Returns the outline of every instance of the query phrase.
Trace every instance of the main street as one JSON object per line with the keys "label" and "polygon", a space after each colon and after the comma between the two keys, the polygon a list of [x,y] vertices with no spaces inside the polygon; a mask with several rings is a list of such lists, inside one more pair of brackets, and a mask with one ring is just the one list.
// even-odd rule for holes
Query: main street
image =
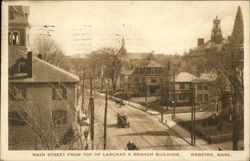
{"label": "main street", "polygon": [[[129,141],[133,141],[136,145],[140,147],[140,150],[192,150],[199,149],[199,147],[192,146],[173,132],[173,131],[160,122],[158,118],[146,113],[136,109],[127,105],[121,106],[110,100],[108,101],[107,120],[107,150],[125,150],[126,146]],[[103,144],[104,122],[104,117],[105,97],[100,95],[99,93],[94,94],[95,102],[95,126],[94,130],[95,132],[94,145],[94,149],[99,150],[103,150]],[[130,128],[117,128],[117,113],[128,116],[128,120],[130,124]]]}

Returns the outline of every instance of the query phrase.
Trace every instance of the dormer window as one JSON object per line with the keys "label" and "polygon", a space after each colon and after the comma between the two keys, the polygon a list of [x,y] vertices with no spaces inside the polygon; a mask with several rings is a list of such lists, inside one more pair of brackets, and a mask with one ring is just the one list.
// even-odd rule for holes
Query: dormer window
{"label": "dormer window", "polygon": [[10,10],[9,13],[9,19],[15,19],[15,14],[14,10]]}

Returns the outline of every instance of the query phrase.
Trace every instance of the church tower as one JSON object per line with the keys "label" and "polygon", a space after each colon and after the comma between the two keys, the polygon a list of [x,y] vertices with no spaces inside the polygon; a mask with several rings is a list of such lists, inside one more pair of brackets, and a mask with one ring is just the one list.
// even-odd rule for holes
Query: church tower
{"label": "church tower", "polygon": [[24,51],[22,52],[26,52],[27,48],[29,48],[29,33],[30,25],[28,21],[29,11],[29,7],[27,6],[9,6],[8,16],[9,16],[8,22],[9,26],[8,31],[8,40],[9,48],[12,49],[18,49]]}
{"label": "church tower", "polygon": [[243,44],[244,40],[244,32],[243,21],[242,14],[240,6],[239,5],[238,10],[236,16],[234,25],[233,30],[231,37],[231,40],[233,44]]}
{"label": "church tower", "polygon": [[218,19],[217,15],[216,18],[213,22],[213,27],[211,37],[211,41],[217,44],[220,44],[222,41],[222,35],[220,26],[220,22],[222,22]]}

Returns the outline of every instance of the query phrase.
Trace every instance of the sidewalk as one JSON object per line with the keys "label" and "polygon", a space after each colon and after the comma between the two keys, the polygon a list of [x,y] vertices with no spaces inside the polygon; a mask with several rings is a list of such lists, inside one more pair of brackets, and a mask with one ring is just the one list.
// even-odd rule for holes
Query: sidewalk
{"label": "sidewalk", "polygon": [[[163,116],[163,120],[162,124],[163,124],[173,131],[174,133],[183,139],[190,144],[191,142],[191,133],[187,130],[178,124],[178,122],[191,120],[191,113],[185,113],[176,113],[175,116],[176,116],[175,120],[172,120],[172,114],[164,114]],[[199,148],[201,150],[213,150],[218,151],[219,147],[220,148],[224,150],[232,150],[232,143],[231,141],[221,142],[223,143],[208,144],[206,140],[203,139],[198,136],[196,136],[196,144],[195,146]],[[159,112],[150,110],[146,111],[146,107],[136,103],[124,100],[123,99],[123,103],[124,103],[139,110],[154,116],[161,120],[161,115]],[[196,119],[198,120],[209,116],[214,113],[210,112],[196,112]],[[238,141],[239,146],[239,150],[243,150],[244,144],[243,140]],[[121,100],[121,99],[114,97],[112,97],[112,99],[117,100]]]}

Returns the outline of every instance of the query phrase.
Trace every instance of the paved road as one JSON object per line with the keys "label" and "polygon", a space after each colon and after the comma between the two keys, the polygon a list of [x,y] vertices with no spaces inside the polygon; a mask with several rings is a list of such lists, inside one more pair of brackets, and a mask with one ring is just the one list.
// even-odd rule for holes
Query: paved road
{"label": "paved road", "polygon": [[[121,107],[117,105],[112,101],[108,102],[107,127],[107,150],[124,150],[129,140],[133,141],[134,143],[140,147],[140,150],[191,150],[200,149],[197,147],[192,147],[185,141],[178,136],[171,130],[161,123],[159,122],[158,118],[129,106],[125,105]],[[99,150],[103,150],[103,137],[104,107],[105,104],[104,100],[104,96],[100,96],[99,94],[95,94],[95,149]],[[117,128],[117,113],[119,113],[127,116],[130,123],[130,128]]]}

